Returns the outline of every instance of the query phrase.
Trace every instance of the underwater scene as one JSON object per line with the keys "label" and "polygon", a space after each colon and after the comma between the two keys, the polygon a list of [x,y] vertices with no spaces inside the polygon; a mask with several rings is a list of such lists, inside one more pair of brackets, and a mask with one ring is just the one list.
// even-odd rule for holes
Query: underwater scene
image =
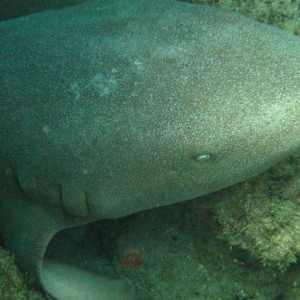
{"label": "underwater scene", "polygon": [[0,0],[0,286],[0,300],[284,300],[300,300],[300,0],[64,0]]}

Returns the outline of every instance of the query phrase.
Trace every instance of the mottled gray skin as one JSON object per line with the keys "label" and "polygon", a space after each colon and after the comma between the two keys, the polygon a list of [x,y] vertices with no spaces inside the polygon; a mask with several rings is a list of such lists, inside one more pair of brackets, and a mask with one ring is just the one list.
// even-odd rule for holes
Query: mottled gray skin
{"label": "mottled gray skin", "polygon": [[[1,186],[0,214],[1,218],[1,231],[8,248],[12,249],[20,265],[37,276],[44,289],[57,299],[135,299],[135,294],[131,286],[119,279],[112,279],[51,261],[43,261],[44,252],[50,240],[59,230],[104,218],[115,218],[143,210],[186,200],[221,189],[261,172],[300,147],[300,39],[283,31],[249,20],[239,15],[204,6],[171,1],[125,0],[108,0],[57,11],[50,11],[0,23],[0,74],[1,78],[0,95],[0,129],[2,145],[0,150]],[[207,154],[209,159],[196,159]]]}

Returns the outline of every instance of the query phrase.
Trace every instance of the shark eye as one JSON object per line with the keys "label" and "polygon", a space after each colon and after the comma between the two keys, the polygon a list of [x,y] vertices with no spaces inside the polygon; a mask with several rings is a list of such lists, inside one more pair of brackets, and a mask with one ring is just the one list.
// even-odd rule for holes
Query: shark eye
{"label": "shark eye", "polygon": [[200,154],[202,155],[198,155],[195,159],[198,161],[206,161],[210,159],[210,155],[208,154]]}

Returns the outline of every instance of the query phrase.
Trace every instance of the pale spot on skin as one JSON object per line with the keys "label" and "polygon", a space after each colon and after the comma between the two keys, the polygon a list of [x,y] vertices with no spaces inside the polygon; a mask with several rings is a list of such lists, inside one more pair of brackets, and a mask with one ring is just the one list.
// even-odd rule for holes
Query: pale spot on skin
{"label": "pale spot on skin", "polygon": [[42,127],[42,131],[46,134],[47,134],[52,130],[49,128],[50,127],[46,125]]}
{"label": "pale spot on skin", "polygon": [[90,173],[88,169],[84,169],[82,173],[84,176],[89,175],[89,173]]}

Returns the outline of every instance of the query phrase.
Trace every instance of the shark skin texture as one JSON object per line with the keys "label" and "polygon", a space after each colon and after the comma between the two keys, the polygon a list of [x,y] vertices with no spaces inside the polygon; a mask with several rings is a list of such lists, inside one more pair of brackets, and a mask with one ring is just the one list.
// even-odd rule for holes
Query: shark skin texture
{"label": "shark skin texture", "polygon": [[57,300],[80,299],[138,299],[134,285],[123,278],[114,278],[43,258],[47,247],[54,235],[63,229],[106,218],[116,218],[152,208],[188,200],[233,185],[261,172],[300,148],[300,38],[283,31],[254,21],[237,14],[210,7],[174,1],[111,0],[94,2],[55,11],[46,11],[0,23],[0,114],[0,133],[2,144],[0,151],[0,232],[8,249],[12,251],[21,268],[35,276],[41,288]]}

